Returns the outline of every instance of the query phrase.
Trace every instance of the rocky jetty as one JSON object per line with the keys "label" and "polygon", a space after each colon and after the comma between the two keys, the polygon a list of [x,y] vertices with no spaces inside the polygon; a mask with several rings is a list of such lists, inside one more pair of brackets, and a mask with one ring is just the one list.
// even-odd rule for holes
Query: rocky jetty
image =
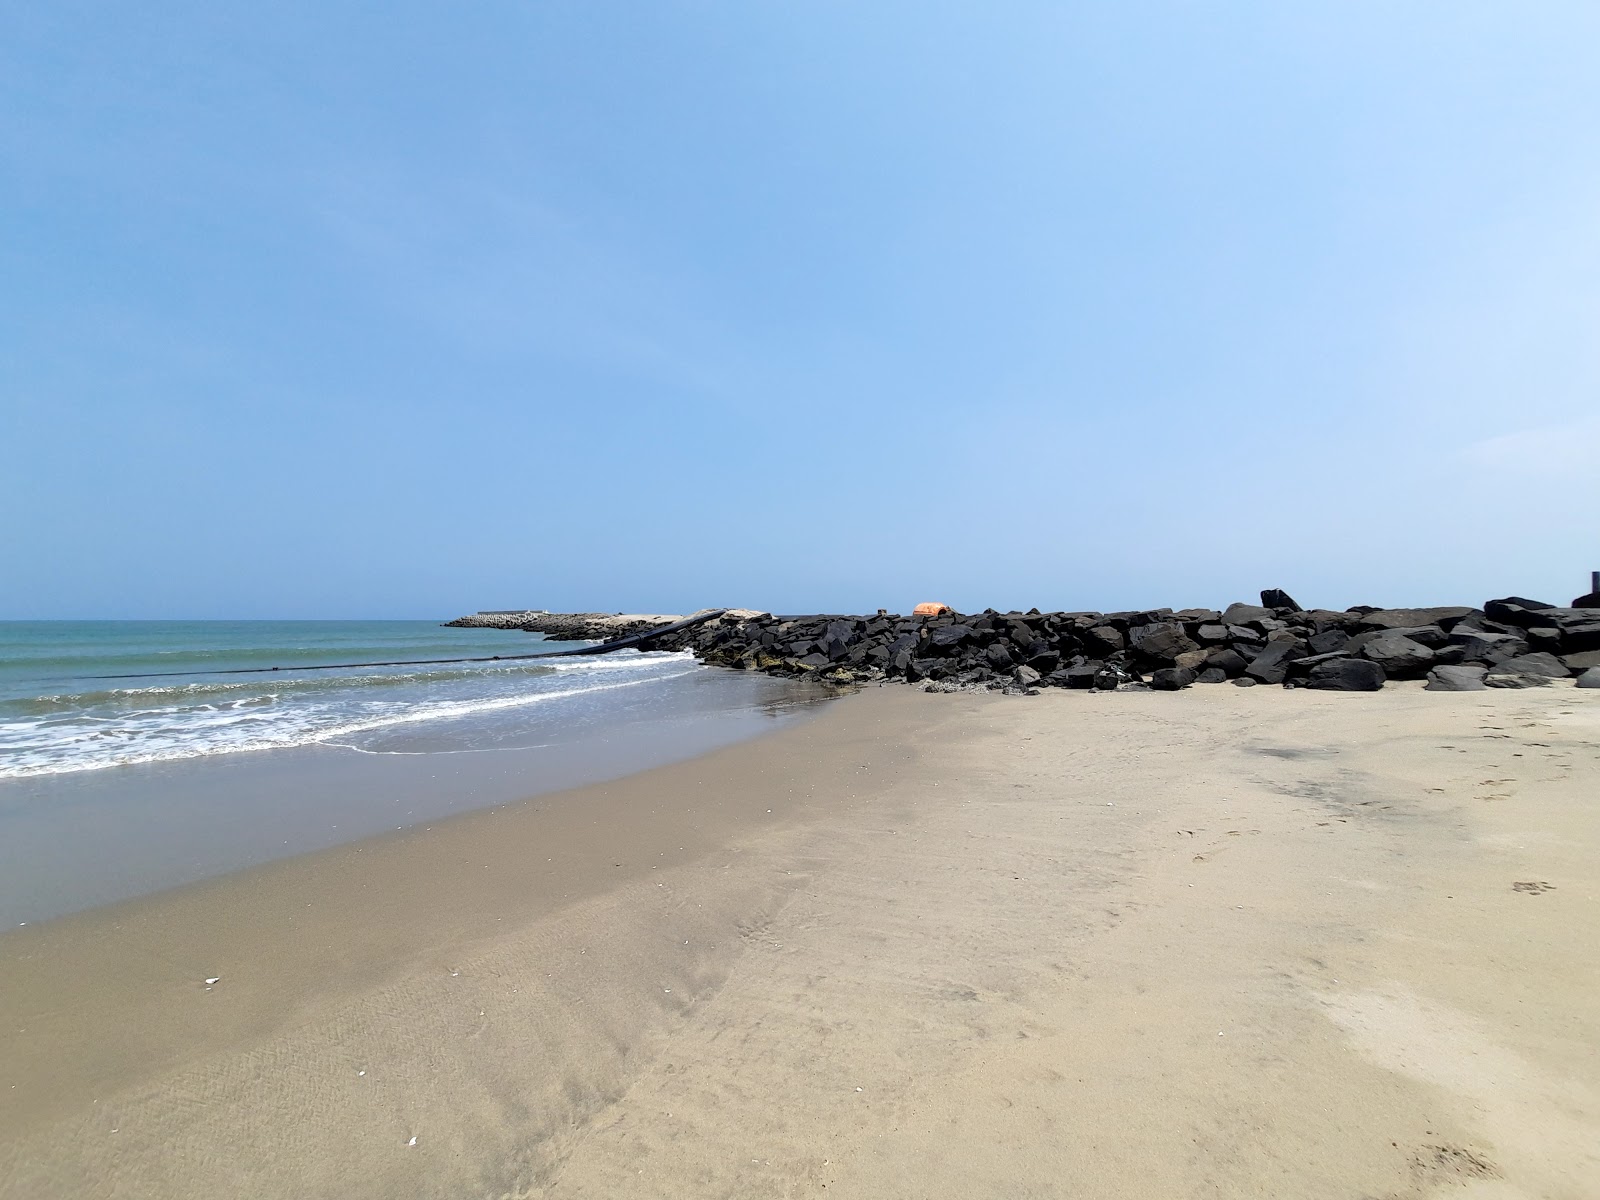
{"label": "rocky jetty", "polygon": [[481,612],[443,623],[448,627],[487,628],[542,633],[548,640],[569,641],[608,641],[665,626],[681,619],[677,616],[652,614],[554,613],[539,610]]}
{"label": "rocky jetty", "polygon": [[1027,693],[1046,687],[1108,690],[1132,685],[1172,691],[1198,683],[1270,684],[1342,691],[1374,691],[1390,680],[1426,679],[1430,690],[1537,687],[1600,668],[1600,607],[1561,607],[1519,597],[1492,600],[1479,607],[1303,609],[1283,591],[1263,591],[1261,605],[1236,603],[1223,610],[1196,608],[1113,612],[942,613],[931,616],[780,616],[734,609],[707,623],[649,640],[647,648],[690,651],[709,664],[843,684],[892,679],[938,691],[979,689]]}

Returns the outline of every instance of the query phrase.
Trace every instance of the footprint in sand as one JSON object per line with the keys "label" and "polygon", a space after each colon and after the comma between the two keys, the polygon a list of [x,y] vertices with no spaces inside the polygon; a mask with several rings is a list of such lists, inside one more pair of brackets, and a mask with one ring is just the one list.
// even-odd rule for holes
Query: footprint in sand
{"label": "footprint in sand", "polygon": [[1555,890],[1555,886],[1545,881],[1524,881],[1512,883],[1512,887],[1514,891],[1532,895],[1538,895],[1551,890]]}

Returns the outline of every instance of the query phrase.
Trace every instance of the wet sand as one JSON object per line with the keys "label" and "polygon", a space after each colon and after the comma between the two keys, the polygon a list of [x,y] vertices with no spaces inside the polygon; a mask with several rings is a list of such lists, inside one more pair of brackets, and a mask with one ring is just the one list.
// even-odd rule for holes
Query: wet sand
{"label": "wet sand", "polygon": [[1600,1189],[1600,695],[1567,688],[1438,695],[1403,686],[1366,696],[1210,686],[1176,694],[1050,694],[1027,700],[871,690],[775,735],[617,781],[274,864],[0,937],[0,1196],[568,1197],[595,1196],[1593,1197]]}
{"label": "wet sand", "polygon": [[321,743],[0,781],[0,930],[129,899],[260,864],[482,809],[604,781],[695,756],[797,720],[835,691],[752,673],[698,669],[677,678],[640,680],[647,686],[596,687],[594,695],[547,709],[514,709],[508,721],[481,714],[378,731],[358,746]]}

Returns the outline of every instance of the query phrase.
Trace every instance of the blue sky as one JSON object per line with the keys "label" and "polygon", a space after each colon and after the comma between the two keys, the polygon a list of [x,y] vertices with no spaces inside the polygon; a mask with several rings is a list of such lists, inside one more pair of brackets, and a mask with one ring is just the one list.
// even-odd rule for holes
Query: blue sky
{"label": "blue sky", "polygon": [[1564,603],[1600,561],[1600,7],[1592,3],[1054,4],[853,3],[93,4],[0,4],[0,617],[432,617],[483,607],[681,611],[718,603],[788,611],[900,609],[934,598],[965,608],[1221,604],[1281,585],[1307,604],[1471,602],[1512,591]]}

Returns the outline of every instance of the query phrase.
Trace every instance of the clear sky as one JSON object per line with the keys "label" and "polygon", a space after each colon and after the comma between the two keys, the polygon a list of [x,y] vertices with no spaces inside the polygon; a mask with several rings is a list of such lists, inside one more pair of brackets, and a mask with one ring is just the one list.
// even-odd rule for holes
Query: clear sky
{"label": "clear sky", "polygon": [[157,3],[0,3],[0,617],[446,617],[481,607],[681,611],[724,603],[788,611],[902,609],[931,598],[966,609],[1221,604],[1281,585],[1308,605],[1474,602],[1511,591],[1565,603],[1600,555],[1600,3],[1111,3],[781,2]]}

